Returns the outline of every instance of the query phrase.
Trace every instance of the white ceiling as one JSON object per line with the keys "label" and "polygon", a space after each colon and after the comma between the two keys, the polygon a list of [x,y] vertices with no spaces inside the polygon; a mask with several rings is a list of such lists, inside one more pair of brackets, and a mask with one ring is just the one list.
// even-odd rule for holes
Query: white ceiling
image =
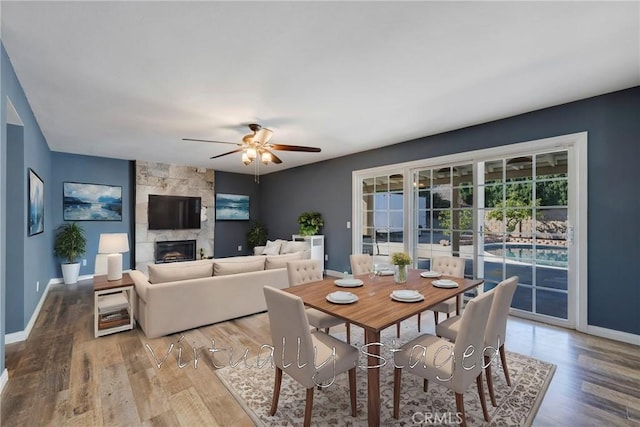
{"label": "white ceiling", "polygon": [[229,172],[253,173],[253,168],[242,166],[239,153],[210,161],[210,157],[231,150],[233,146],[181,141],[183,137],[239,142],[254,121],[274,130],[273,143],[318,146],[322,153],[277,152],[284,164],[261,167],[261,174],[455,129],[621,89],[640,85],[640,11],[638,2],[234,2],[17,2],[1,1],[2,40],[51,150],[108,157],[202,166]]}

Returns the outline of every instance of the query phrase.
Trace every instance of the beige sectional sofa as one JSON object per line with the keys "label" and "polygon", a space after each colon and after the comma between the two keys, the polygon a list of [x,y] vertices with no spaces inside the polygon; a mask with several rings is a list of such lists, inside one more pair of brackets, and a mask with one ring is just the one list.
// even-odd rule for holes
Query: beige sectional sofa
{"label": "beige sectional sofa", "polygon": [[152,265],[148,265],[148,276],[137,270],[130,271],[130,275],[135,284],[137,299],[135,316],[140,327],[149,339],[202,326],[260,312],[267,309],[262,288],[267,285],[282,289],[288,286],[286,263],[293,260],[309,258],[308,250],[285,254],[236,257]]}

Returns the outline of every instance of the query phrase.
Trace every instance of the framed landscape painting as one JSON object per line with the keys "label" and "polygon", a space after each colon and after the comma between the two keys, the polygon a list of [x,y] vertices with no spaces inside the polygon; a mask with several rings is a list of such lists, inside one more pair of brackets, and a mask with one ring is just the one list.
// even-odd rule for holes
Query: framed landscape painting
{"label": "framed landscape painting", "polygon": [[216,220],[249,220],[249,195],[237,195],[216,193],[216,203],[215,207],[216,211]]}
{"label": "framed landscape painting", "polygon": [[63,182],[63,220],[68,221],[122,221],[122,187],[120,186],[69,182]]}
{"label": "framed landscape painting", "polygon": [[44,184],[42,180],[30,167],[28,170],[28,236],[35,235],[44,232]]}

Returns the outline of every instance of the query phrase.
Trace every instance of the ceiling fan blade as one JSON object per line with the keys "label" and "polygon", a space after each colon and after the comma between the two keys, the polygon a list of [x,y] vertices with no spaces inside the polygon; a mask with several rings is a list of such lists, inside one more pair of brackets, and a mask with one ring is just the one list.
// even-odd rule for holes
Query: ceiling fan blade
{"label": "ceiling fan blade", "polygon": [[210,140],[196,139],[186,138],[182,138],[183,141],[194,141],[199,142],[218,143],[227,144],[240,146],[242,144],[229,142],[219,141]]}
{"label": "ceiling fan blade", "polygon": [[271,151],[267,149],[264,149],[264,151],[270,154],[272,158],[272,162],[276,164],[278,164],[282,163],[282,160],[278,157]]}
{"label": "ceiling fan blade", "polygon": [[241,149],[238,149],[225,153],[211,157],[210,158],[210,159],[214,159],[231,154],[232,154],[244,151]]}
{"label": "ceiling fan blade", "polygon": [[310,152],[321,152],[321,149],[316,147],[310,147],[293,145],[273,144],[269,144],[269,148],[273,149],[274,150],[289,151]]}

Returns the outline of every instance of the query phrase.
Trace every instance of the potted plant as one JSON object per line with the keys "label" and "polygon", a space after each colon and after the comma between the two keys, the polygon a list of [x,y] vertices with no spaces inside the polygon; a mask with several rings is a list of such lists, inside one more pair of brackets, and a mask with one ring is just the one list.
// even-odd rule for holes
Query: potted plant
{"label": "potted plant", "polygon": [[409,255],[403,252],[397,252],[392,254],[391,259],[392,264],[396,266],[394,273],[394,279],[396,283],[405,283],[407,280],[407,266],[411,264],[412,261]]}
{"label": "potted plant", "polygon": [[83,227],[74,222],[62,224],[58,229],[55,240],[54,253],[58,257],[68,261],[61,264],[63,278],[65,284],[75,284],[78,279],[80,267],[80,263],[75,260],[85,254],[86,250],[86,240]]}
{"label": "potted plant", "polygon": [[299,231],[299,235],[306,236],[315,235],[319,234],[321,228],[324,224],[321,213],[317,212],[304,212],[298,217]]}
{"label": "potted plant", "polygon": [[247,233],[247,243],[248,247],[252,249],[258,246],[262,246],[266,245],[268,232],[264,224],[259,221],[255,221],[250,227]]}

